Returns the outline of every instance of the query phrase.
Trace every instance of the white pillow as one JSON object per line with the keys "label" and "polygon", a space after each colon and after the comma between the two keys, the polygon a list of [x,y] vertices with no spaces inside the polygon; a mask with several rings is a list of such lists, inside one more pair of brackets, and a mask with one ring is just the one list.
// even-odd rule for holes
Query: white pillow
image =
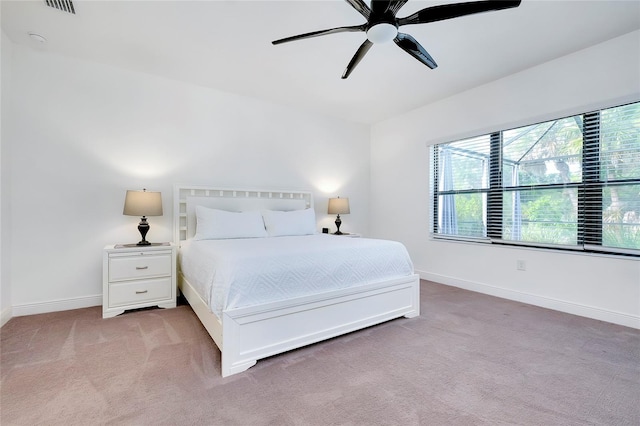
{"label": "white pillow", "polygon": [[272,237],[277,236],[287,236],[308,235],[316,233],[316,224],[315,211],[312,209],[303,209],[305,210],[283,211],[263,210],[262,214],[268,235]]}
{"label": "white pillow", "polygon": [[267,235],[261,213],[259,211],[233,212],[209,208],[197,205],[196,208],[196,232],[194,240],[217,239],[249,238],[266,237]]}

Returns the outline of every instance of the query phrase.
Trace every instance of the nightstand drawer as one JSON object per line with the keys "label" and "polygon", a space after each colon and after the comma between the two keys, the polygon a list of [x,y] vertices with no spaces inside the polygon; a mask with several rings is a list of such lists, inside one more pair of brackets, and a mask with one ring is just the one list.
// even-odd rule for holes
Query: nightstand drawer
{"label": "nightstand drawer", "polygon": [[160,278],[127,282],[109,283],[109,307],[115,307],[125,305],[134,305],[137,303],[141,303],[154,300],[162,300],[171,299],[172,295],[172,277]]}
{"label": "nightstand drawer", "polygon": [[127,257],[111,257],[109,260],[109,282],[135,279],[158,276],[168,276],[172,274],[172,258],[170,253],[165,255],[142,255]]}

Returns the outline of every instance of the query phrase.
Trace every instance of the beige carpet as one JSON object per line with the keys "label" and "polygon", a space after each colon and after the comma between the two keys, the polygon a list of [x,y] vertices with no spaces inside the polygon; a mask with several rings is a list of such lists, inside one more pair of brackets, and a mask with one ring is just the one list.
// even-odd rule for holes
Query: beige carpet
{"label": "beige carpet", "polygon": [[1,425],[80,425],[103,424],[158,425],[588,425],[640,425],[640,331],[486,296],[428,282],[422,282],[422,316],[412,319],[400,319],[264,360],[244,373],[224,379],[219,376],[219,352],[188,306],[167,310],[149,310],[129,313],[103,321],[99,307],[11,319],[1,330]]}

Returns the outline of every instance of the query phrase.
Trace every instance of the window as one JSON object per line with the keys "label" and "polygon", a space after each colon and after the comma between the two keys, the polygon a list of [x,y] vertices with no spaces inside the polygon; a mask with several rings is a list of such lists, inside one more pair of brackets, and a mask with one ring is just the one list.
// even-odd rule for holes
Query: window
{"label": "window", "polygon": [[438,158],[440,174],[438,181],[438,232],[443,234],[454,235],[462,235],[470,237],[482,237],[486,235],[486,228],[484,218],[484,212],[486,208],[486,195],[488,191],[487,169],[488,165],[488,136],[481,137],[457,142],[440,146]]}
{"label": "window", "polygon": [[433,218],[432,231],[436,238],[478,239],[505,244],[520,244],[640,255],[640,103],[626,105],[549,121],[449,143],[432,146],[433,169],[432,188]]}

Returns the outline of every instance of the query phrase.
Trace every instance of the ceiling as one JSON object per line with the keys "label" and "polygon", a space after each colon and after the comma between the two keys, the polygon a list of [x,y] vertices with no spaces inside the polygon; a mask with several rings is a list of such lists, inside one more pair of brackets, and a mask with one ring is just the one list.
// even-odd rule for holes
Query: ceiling
{"label": "ceiling", "polygon": [[[343,0],[253,1],[74,1],[75,15],[48,7],[43,0],[1,0],[2,30],[14,43],[58,54],[84,59],[258,98],[356,122],[373,123],[571,53],[640,28],[640,0],[594,1],[523,0],[519,8],[462,17],[433,23],[400,27],[423,45],[440,66],[431,71],[392,43],[374,46],[347,80],[340,78],[347,64],[365,38],[365,33],[339,33],[273,46],[272,40],[312,31],[364,23],[364,18]],[[457,2],[453,0],[430,1],[410,0],[397,15],[403,17],[428,6]],[[28,36],[29,31],[45,36],[47,41],[41,44]]]}

